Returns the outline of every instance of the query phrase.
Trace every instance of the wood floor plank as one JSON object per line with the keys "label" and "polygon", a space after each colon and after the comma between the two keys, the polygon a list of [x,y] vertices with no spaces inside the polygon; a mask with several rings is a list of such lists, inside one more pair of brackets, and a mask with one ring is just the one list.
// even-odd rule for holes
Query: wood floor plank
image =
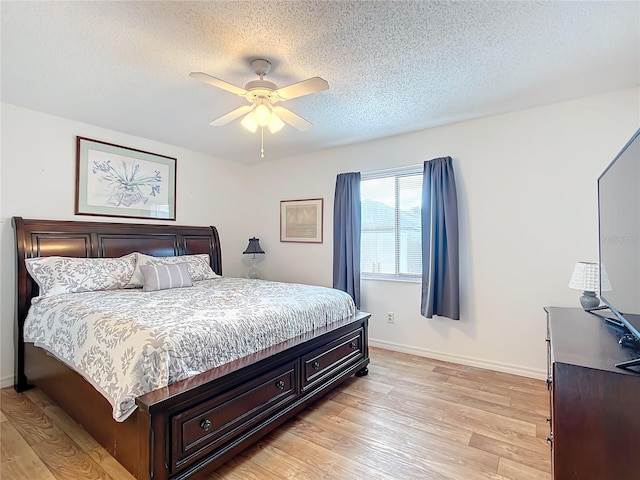
{"label": "wood floor plank", "polygon": [[0,422],[0,478],[4,479],[21,480],[55,480],[55,478],[47,467],[30,447],[9,421]]}
{"label": "wood floor plank", "polygon": [[2,408],[11,424],[56,479],[63,480],[114,480],[84,452],[73,441],[63,430],[64,426],[54,424],[44,412],[25,395],[17,393],[9,388],[1,390]]}
{"label": "wood floor plank", "polygon": [[24,439],[32,446],[42,442],[50,442],[55,440],[61,435],[62,431],[50,421],[46,415],[24,395],[16,393],[12,388],[1,389],[0,396],[2,409],[9,420]]}
{"label": "wood floor plank", "polygon": [[[405,375],[396,377],[376,377],[372,376],[367,378],[367,382],[382,385],[389,387],[398,388],[409,390],[416,394],[427,395],[445,400],[458,402],[460,394],[453,389],[445,385],[441,386],[439,385],[445,382],[446,378],[442,379],[438,378],[433,384],[429,379],[422,377],[411,377]],[[385,393],[389,393],[392,388],[386,388],[378,387],[379,390]]]}
{"label": "wood floor plank", "polygon": [[544,465],[546,471],[550,473],[550,466],[545,463],[550,454],[549,450],[546,448],[543,450],[533,450],[518,446],[473,432],[469,445],[481,450],[492,453],[500,457],[509,459],[521,464],[529,466],[533,468],[539,468]]}
{"label": "wood floor plank", "polygon": [[391,370],[389,367],[385,367],[377,364],[370,364],[368,368],[369,368],[369,372],[374,376],[379,375],[379,376],[383,376],[388,375]]}
{"label": "wood floor plank", "polygon": [[56,404],[39,389],[37,388],[33,388],[22,393],[36,405],[40,408],[43,409],[49,406],[55,405]]}
{"label": "wood floor plank", "polygon": [[[316,480],[320,479],[431,480],[549,480],[550,451],[545,438],[548,433],[549,395],[544,382],[371,347],[372,360],[368,376],[349,380],[219,468],[207,480]],[[1,463],[0,476],[15,480],[73,480],[78,479],[133,480],[132,476],[61,409],[37,388],[20,395],[9,388],[0,390]]]}
{"label": "wood floor plank", "polygon": [[490,412],[483,411],[458,403],[449,402],[433,397],[423,396],[418,398],[412,393],[408,395],[406,391],[394,390],[389,394],[404,406],[411,407],[421,410],[425,416],[433,416],[442,422],[454,423],[464,428],[465,424],[469,428],[498,429],[504,431],[511,431],[517,433],[535,435],[536,429],[535,425],[516,418],[512,418]]}
{"label": "wood floor plank", "polygon": [[319,478],[388,478],[366,462],[359,462],[354,460],[351,455],[341,455],[336,447],[330,450],[325,449],[313,443],[298,437],[287,429],[274,431],[269,437],[270,444],[296,458],[314,470]]}
{"label": "wood floor plank", "polygon": [[101,448],[98,442],[92,437],[77,423],[65,412],[61,408],[54,404],[51,404],[44,407],[43,411],[48,418],[55,424],[62,428],[67,435],[85,452],[89,452],[99,448]]}
{"label": "wood floor plank", "polygon": [[209,477],[210,480],[281,480],[283,477],[276,475],[265,469],[260,465],[253,461],[252,456],[241,454],[228,462],[220,468]]}
{"label": "wood floor plank", "polygon": [[536,437],[542,439],[546,441],[547,437],[550,433],[551,432],[550,423],[546,421],[542,422],[543,421],[536,423]]}
{"label": "wood floor plank", "polygon": [[[535,435],[516,433],[510,433],[506,436],[499,430],[492,429],[484,431],[484,435],[509,443],[514,443],[534,451],[549,452],[549,446],[546,440],[546,436],[549,432],[549,425],[542,416],[528,412],[525,410],[515,407],[503,407],[477,399],[467,398],[460,399],[464,404],[483,411],[489,411],[512,418],[517,418],[528,421],[535,426]],[[546,429],[546,434],[542,436],[538,435],[538,424],[544,424]]]}
{"label": "wood floor plank", "polygon": [[[299,416],[289,421],[286,428],[294,433],[298,436],[312,442],[321,447],[330,450],[344,437],[343,433],[324,428],[323,422],[309,422],[305,421]],[[327,416],[327,412],[322,409],[322,416]]]}
{"label": "wood floor plank", "polygon": [[303,462],[294,456],[275,447],[270,442],[260,442],[260,448],[254,450],[246,455],[251,461],[267,472],[269,476],[274,478],[297,479],[304,480],[308,479],[310,474],[308,466]]}
{"label": "wood floor plank", "polygon": [[[299,450],[299,441],[290,431],[274,432],[273,445],[284,451],[298,451],[297,457],[315,470],[320,478],[378,478],[382,480],[396,480],[395,472],[380,468],[380,461],[387,458],[387,464],[396,462],[389,461],[390,455],[385,455],[391,448],[382,453],[379,448],[381,444],[380,439],[373,439],[368,443],[357,441],[351,444],[352,437],[345,437],[329,451],[324,451],[316,447],[310,442],[305,442]],[[370,460],[375,454],[377,462],[369,461],[363,461],[364,457]],[[440,478],[433,475],[426,475],[425,479]],[[351,447],[346,449],[342,448],[345,443],[349,443]],[[345,427],[344,421],[341,427]]]}
{"label": "wood floor plank", "polygon": [[541,471],[537,469],[518,463],[506,458],[501,458],[498,471],[501,475],[511,480],[551,480],[551,473]]}
{"label": "wood floor plank", "polygon": [[[540,413],[524,408],[520,405],[504,405],[491,401],[487,401],[483,395],[474,395],[470,393],[469,395],[462,395],[459,400],[460,404],[480,410],[526,421],[533,424],[536,424],[544,420],[546,417]],[[544,413],[548,415],[548,411]]]}
{"label": "wood floor plank", "polygon": [[102,447],[100,446],[86,452],[93,461],[98,465],[111,477],[118,480],[135,480],[135,477],[131,474]]}
{"label": "wood floor plank", "polygon": [[509,390],[518,391],[527,393],[537,392],[543,380],[532,379],[526,377],[516,376],[492,370],[479,369],[472,367],[463,369],[453,364],[449,364],[445,366],[443,365],[434,366],[433,371],[441,374],[463,378],[474,381],[481,379],[482,382],[491,382],[492,386],[505,388]]}
{"label": "wood floor plank", "polygon": [[103,469],[86,453],[81,450],[66,434],[63,434],[47,442],[40,442],[31,446],[40,459],[44,462],[57,479],[62,480],[120,480],[114,479]]}
{"label": "wood floor plank", "polygon": [[[340,396],[336,396],[334,401],[344,403],[364,415],[366,415],[364,419],[365,426],[371,425],[370,417],[377,418],[382,418],[390,425],[397,426],[399,435],[408,425],[422,432],[453,440],[463,444],[468,444],[472,432],[438,422],[432,421],[428,418],[420,417],[418,412],[402,408],[398,408],[398,402],[390,402],[386,404],[381,404],[380,402],[368,403],[359,397],[355,397],[343,391]],[[349,418],[348,413],[339,416]]]}
{"label": "wood floor plank", "polygon": [[[354,445],[361,446],[367,452],[374,450],[377,458],[384,459],[385,464],[393,465],[396,470],[405,467],[407,475],[419,465],[423,467],[423,475],[438,473],[444,476],[455,475],[451,478],[467,478],[458,476],[463,469],[468,478],[493,478],[497,474],[498,458],[495,454],[488,455],[467,445],[467,439],[462,444],[440,436],[428,434],[405,423],[399,425],[396,431],[385,418],[358,409],[348,408],[338,417],[331,416],[327,417],[310,416],[309,421],[313,423],[320,422],[327,428],[333,428],[338,431],[347,430],[355,432],[345,438],[346,445],[337,444],[333,451],[342,451],[344,455],[348,454],[349,447]],[[358,427],[369,425],[367,429]],[[402,439],[401,444],[396,441]]]}
{"label": "wood floor plank", "polygon": [[489,382],[480,382],[458,377],[450,377],[446,382],[456,385],[464,386],[481,391],[502,395],[508,395],[512,400],[512,405],[517,405],[529,408],[539,413],[544,414],[548,409],[548,398],[519,391],[506,389],[499,385],[494,385]]}

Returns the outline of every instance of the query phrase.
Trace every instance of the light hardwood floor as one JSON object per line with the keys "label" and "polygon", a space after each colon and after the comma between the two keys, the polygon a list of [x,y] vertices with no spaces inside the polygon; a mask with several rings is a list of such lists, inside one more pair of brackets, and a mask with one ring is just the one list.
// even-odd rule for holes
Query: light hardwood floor
{"label": "light hardwood floor", "polygon": [[[352,379],[276,430],[211,475],[210,480],[353,479],[384,479],[527,480],[550,479],[550,451],[546,441],[549,398],[543,381],[372,348],[368,377]],[[4,480],[53,480],[96,479],[133,480],[132,476],[86,433],[37,388],[19,395],[11,388],[1,389],[0,416],[0,477]]]}

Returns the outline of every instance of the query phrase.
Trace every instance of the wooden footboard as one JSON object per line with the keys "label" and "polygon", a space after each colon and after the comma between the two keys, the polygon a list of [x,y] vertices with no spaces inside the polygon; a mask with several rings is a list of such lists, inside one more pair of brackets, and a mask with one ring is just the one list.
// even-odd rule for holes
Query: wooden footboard
{"label": "wooden footboard", "polygon": [[138,417],[148,417],[154,442],[149,460],[150,472],[138,472],[139,479],[180,479],[200,477],[200,473],[210,472],[342,382],[367,367],[369,361],[367,341],[368,314],[361,313],[340,326],[288,342],[222,367],[220,373],[235,369],[232,373],[217,377],[216,369],[199,376],[140,397]]}
{"label": "wooden footboard", "polygon": [[139,397],[137,401],[138,408],[125,422],[113,421],[111,405],[82,377],[32,344],[25,344],[27,378],[40,388],[80,424],[113,456],[139,480],[171,480],[204,478],[209,473],[317,399],[358,372],[365,372],[369,361],[367,334],[369,314],[361,313],[336,325],[282,343],[273,347]]}

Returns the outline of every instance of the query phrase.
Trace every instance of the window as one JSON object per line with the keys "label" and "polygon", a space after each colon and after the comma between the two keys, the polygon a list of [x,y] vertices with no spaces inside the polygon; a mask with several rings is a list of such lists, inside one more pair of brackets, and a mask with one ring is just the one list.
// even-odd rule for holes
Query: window
{"label": "window", "polygon": [[421,253],[421,224],[422,166],[418,166],[399,170],[389,170],[381,172],[363,173],[361,180],[362,221],[361,226],[361,274],[369,278],[398,278],[414,280],[420,279],[422,266]]}

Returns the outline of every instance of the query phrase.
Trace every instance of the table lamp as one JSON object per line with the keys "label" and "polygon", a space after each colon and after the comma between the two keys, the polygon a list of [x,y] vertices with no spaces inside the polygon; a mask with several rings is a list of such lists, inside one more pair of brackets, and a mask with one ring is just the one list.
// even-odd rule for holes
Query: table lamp
{"label": "table lamp", "polygon": [[[574,269],[569,285],[570,288],[583,291],[580,302],[584,310],[594,309],[599,306],[600,300],[595,293],[600,291],[599,285],[600,279],[599,264],[591,262],[577,262]],[[611,287],[604,268],[602,273],[603,291],[609,291]]]}
{"label": "table lamp", "polygon": [[256,254],[265,254],[261,247],[259,243],[259,239],[255,237],[249,238],[249,243],[246,249],[243,254],[252,254],[252,263],[248,273],[248,278],[255,279],[259,278],[258,271],[256,266],[257,262]]}

